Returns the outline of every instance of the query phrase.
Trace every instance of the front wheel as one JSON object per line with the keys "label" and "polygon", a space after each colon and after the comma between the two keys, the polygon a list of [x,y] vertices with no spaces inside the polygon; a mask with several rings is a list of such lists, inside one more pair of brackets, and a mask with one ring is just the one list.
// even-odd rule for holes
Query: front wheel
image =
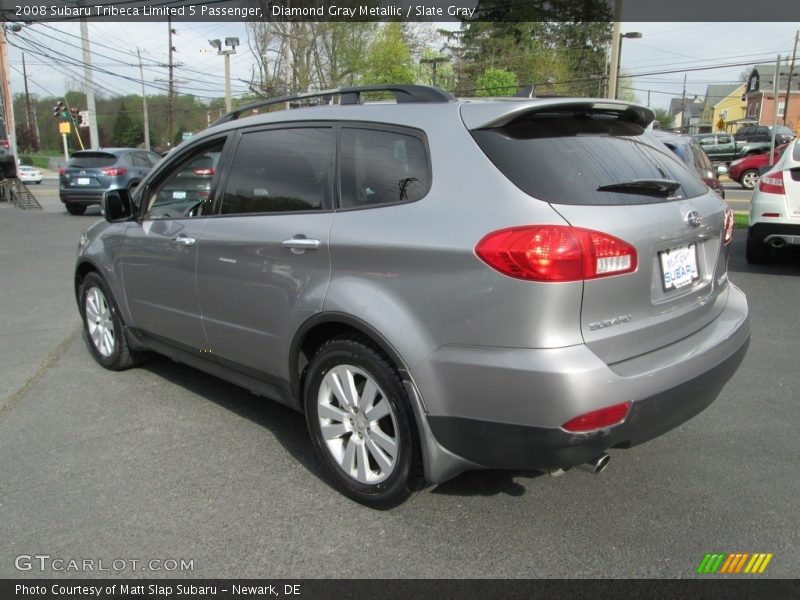
{"label": "front wheel", "polygon": [[360,503],[376,508],[387,508],[399,504],[418,488],[422,480],[421,459],[416,426],[409,400],[396,369],[372,346],[358,339],[338,338],[324,344],[313,358],[309,367],[304,393],[307,425],[318,456],[336,485],[344,494]]}
{"label": "front wheel", "polygon": [[750,190],[754,189],[759,180],[760,176],[758,170],[747,170],[742,174],[741,179],[741,184],[743,188]]}
{"label": "front wheel", "polygon": [[140,355],[131,351],[125,338],[122,321],[117,308],[102,278],[95,273],[90,273],[85,277],[80,289],[80,307],[86,341],[93,358],[102,366],[111,370],[122,370],[133,366],[139,362]]}

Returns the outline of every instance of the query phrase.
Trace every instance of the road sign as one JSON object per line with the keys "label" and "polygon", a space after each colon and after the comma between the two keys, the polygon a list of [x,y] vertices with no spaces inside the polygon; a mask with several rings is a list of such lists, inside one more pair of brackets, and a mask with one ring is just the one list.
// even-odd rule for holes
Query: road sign
{"label": "road sign", "polygon": [[69,122],[62,122],[60,123],[59,124],[59,133],[64,134],[70,134],[71,130]]}

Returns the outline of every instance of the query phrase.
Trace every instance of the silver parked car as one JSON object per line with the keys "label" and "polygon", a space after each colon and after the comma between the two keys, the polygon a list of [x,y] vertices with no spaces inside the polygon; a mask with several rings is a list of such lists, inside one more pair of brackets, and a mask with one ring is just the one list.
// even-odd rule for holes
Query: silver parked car
{"label": "silver parked car", "polygon": [[[135,366],[147,350],[164,354],[302,411],[319,457],[336,486],[358,502],[383,507],[396,504],[423,484],[442,482],[468,469],[505,468],[558,471],[579,465],[597,472],[608,462],[607,449],[631,447],[670,430],[700,412],[715,399],[744,356],[750,335],[747,299],[726,274],[734,221],[723,201],[644,129],[654,118],[650,110],[623,102],[586,99],[457,100],[439,89],[415,86],[370,86],[273,100],[277,104],[337,96],[340,103],[251,116],[253,105],[241,107],[164,158],[134,191],[109,191],[104,199],[105,218],[82,235],[75,274],[75,288],[90,353],[107,369]],[[373,91],[396,95],[397,103],[363,103],[363,96]]]}

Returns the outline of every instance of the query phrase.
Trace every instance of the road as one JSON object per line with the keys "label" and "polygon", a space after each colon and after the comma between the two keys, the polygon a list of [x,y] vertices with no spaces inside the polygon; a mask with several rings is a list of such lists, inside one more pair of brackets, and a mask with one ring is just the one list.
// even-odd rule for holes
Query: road
{"label": "road", "polygon": [[800,323],[795,306],[800,295],[800,262],[796,254],[773,265],[753,269],[745,264],[742,231],[735,235],[730,277],[748,293],[753,321],[752,345],[742,365],[713,406],[677,430],[632,450],[614,450],[609,468],[597,477],[574,469],[558,479],[527,472],[474,472],[423,492],[396,509],[379,513],[352,503],[332,489],[315,461],[301,415],[167,359],[154,359],[142,368],[112,374],[93,363],[79,334],[80,323],[72,289],[72,271],[79,232],[99,218],[96,208],[84,217],[67,216],[49,185],[33,188],[46,210],[25,212],[0,202],[0,289],[4,290],[0,311],[0,474],[0,578],[50,576],[86,577],[93,573],[17,571],[15,557],[39,553],[66,559],[191,559],[192,572],[122,571],[102,576],[421,578],[460,577],[691,577],[706,552],[774,552],[774,557],[763,577],[800,577],[800,479],[796,475],[800,451],[797,358],[800,353]]}

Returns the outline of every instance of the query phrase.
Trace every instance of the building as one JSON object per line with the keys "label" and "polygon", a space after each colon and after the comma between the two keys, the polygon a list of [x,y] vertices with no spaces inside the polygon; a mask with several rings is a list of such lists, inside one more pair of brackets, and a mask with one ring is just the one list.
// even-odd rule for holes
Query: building
{"label": "building", "polygon": [[[766,63],[754,66],[748,78],[745,94],[746,106],[746,120],[751,124],[772,125],[774,121],[775,102],[774,91],[775,63]],[[800,122],[800,66],[796,66],[790,77],[788,65],[781,65],[778,80],[777,124],[786,126],[796,131]],[[790,87],[787,112],[787,91]]]}
{"label": "building", "polygon": [[672,129],[677,132],[693,134],[701,133],[701,124],[704,105],[704,100],[695,96],[692,98],[675,98],[671,99],[668,111],[672,121]]}
{"label": "building", "polygon": [[735,131],[740,120],[746,118],[746,104],[744,100],[745,84],[712,84],[707,87],[700,127],[703,132],[714,132],[718,131],[729,132]]}

